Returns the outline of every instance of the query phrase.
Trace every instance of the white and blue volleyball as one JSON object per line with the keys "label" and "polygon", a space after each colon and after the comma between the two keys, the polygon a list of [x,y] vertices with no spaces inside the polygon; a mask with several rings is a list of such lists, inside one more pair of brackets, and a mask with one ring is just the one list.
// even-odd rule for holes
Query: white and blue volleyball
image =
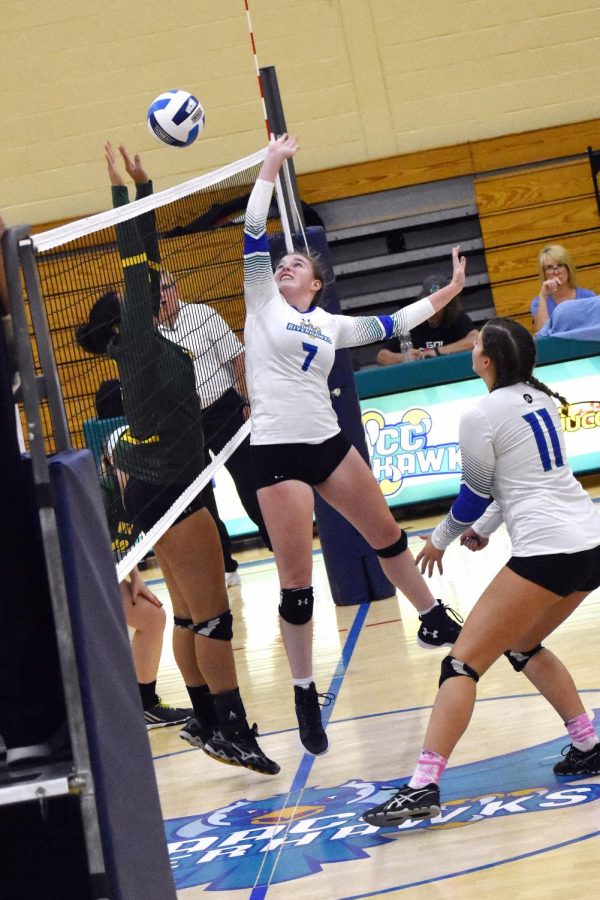
{"label": "white and blue volleyball", "polygon": [[175,147],[183,147],[190,146],[197,138],[203,129],[205,121],[205,112],[199,100],[189,92],[182,90],[169,90],[159,95],[148,108],[147,121],[150,132],[159,142]]}

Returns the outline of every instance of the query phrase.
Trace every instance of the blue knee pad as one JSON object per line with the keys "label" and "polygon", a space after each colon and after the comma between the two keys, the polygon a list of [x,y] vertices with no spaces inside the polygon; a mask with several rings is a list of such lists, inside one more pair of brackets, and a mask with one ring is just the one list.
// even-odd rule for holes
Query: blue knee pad
{"label": "blue knee pad", "polygon": [[442,660],[441,667],[441,672],[439,682],[439,688],[449,678],[464,676],[470,677],[476,684],[479,680],[479,674],[467,664],[449,655]]}
{"label": "blue knee pad", "polygon": [[377,556],[383,558],[391,558],[399,555],[407,549],[408,543],[407,533],[401,529],[401,534],[397,541],[389,546],[379,550],[374,548],[373,549]]}
{"label": "blue knee pad", "polygon": [[544,648],[541,643],[529,651],[516,651],[508,650],[504,654],[507,658],[516,672],[520,673],[525,667],[531,658]]}
{"label": "blue knee pad", "polygon": [[232,623],[232,612],[228,609],[219,615],[203,622],[193,624],[192,629],[195,634],[201,636],[216,640],[225,641],[231,641],[233,636]]}
{"label": "blue knee pad", "polygon": [[279,614],[284,621],[296,625],[302,625],[308,623],[311,619],[313,614],[314,598],[312,586],[300,588],[285,588],[281,590],[280,595]]}

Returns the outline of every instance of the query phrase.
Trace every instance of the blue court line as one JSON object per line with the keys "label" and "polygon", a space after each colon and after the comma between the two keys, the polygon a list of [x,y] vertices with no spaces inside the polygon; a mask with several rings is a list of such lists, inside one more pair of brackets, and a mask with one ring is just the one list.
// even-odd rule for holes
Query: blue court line
{"label": "blue court line", "polygon": [[[275,565],[275,561],[274,556],[269,556],[259,559],[239,563],[238,568],[243,571],[249,571],[255,568],[270,564]],[[433,533],[435,526],[426,528],[420,528],[412,530],[404,530],[409,538]],[[150,579],[145,582],[150,586],[164,584],[164,577]],[[312,554],[314,558],[322,556],[322,549],[313,549]],[[600,497],[595,498],[591,497],[592,503],[600,504]],[[441,516],[440,521],[445,517]]]}
{"label": "blue court line", "polygon": [[[327,706],[323,707],[322,716],[323,726],[326,728],[334,708],[336,700],[358,639],[369,609],[369,603],[364,603],[360,605],[342,650],[342,654],[330,683],[328,691],[334,694],[332,702]],[[315,760],[315,757],[309,754],[304,754],[290,788],[290,793],[303,790]]]}
{"label": "blue court line", "polygon": [[[338,693],[341,687],[362,628],[370,607],[370,603],[362,603],[359,607],[343,647],[341,655],[329,686],[329,692],[334,692],[334,698],[328,706],[323,707],[322,718],[323,724],[326,728],[334,708]],[[296,793],[301,794],[306,785],[315,760],[315,756],[305,753],[301,760],[289,790],[288,796],[292,796]],[[261,873],[263,880],[266,875],[266,883],[259,884],[254,886],[249,896],[249,900],[263,900],[267,893],[273,871],[279,858],[275,856],[272,865],[267,866],[267,859]]]}
{"label": "blue court line", "polygon": [[556,850],[599,836],[600,831],[595,831],[590,833],[536,850],[473,867],[423,880],[386,888],[380,888],[375,891],[338,898],[338,900],[363,900],[367,898],[421,886],[451,879],[474,873],[483,871],[536,856]]}

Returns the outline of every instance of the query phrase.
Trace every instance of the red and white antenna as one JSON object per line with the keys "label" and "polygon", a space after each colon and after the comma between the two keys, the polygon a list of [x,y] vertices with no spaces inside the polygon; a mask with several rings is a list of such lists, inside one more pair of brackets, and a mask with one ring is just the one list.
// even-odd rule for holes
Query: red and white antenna
{"label": "red and white antenna", "polygon": [[[308,252],[308,247],[301,218],[296,205],[290,179],[288,160],[284,162],[283,173],[286,181],[287,195],[290,199],[289,214],[285,195],[283,191],[280,176],[276,178],[275,187],[281,222],[287,252],[291,253],[294,249],[290,222],[290,217],[294,222],[295,231],[301,230]],[[261,71],[259,66],[248,0],[244,0],[245,9],[253,56],[259,88],[267,134],[269,141],[275,137],[270,126]]]}
{"label": "red and white antenna", "polygon": [[261,100],[268,138],[271,139],[272,135],[269,123],[264,94],[262,79],[258,62],[256,47],[248,0],[244,0],[245,9],[253,56],[256,72]]}

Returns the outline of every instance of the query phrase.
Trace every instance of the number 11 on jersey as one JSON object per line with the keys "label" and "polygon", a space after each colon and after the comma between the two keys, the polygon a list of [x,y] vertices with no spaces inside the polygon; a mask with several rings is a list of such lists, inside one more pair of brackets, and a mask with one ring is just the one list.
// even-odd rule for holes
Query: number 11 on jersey
{"label": "number 11 on jersey", "polygon": [[554,457],[554,464],[557,469],[564,466],[559,438],[554,424],[547,410],[542,409],[523,415],[523,419],[530,425],[534,436],[544,471],[548,471],[552,469],[552,463],[550,451],[548,444],[547,436],[549,437]]}

